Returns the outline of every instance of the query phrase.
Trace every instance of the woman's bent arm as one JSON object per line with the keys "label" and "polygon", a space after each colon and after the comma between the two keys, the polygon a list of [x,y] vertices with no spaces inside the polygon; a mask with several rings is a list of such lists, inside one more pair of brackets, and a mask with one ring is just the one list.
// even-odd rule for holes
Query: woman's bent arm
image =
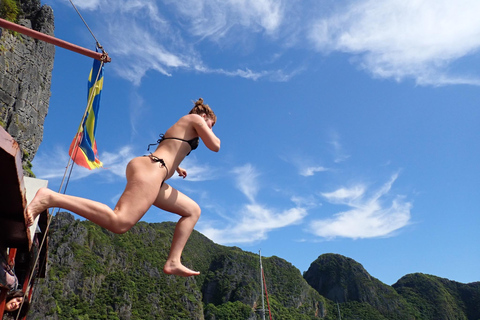
{"label": "woman's bent arm", "polygon": [[211,150],[217,153],[220,149],[220,139],[213,133],[212,129],[208,127],[204,118],[200,116],[198,116],[194,118],[193,122],[193,126],[195,130],[206,146]]}

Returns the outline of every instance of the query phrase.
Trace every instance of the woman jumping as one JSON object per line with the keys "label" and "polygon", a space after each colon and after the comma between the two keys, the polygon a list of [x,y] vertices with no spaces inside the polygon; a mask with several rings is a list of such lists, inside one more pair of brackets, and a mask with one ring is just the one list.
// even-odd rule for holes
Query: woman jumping
{"label": "woman jumping", "polygon": [[124,192],[113,210],[106,205],[92,200],[58,193],[46,188],[41,188],[27,208],[27,226],[32,225],[38,215],[49,208],[60,208],[68,210],[85,218],[112,232],[120,234],[128,231],[138,222],[152,205],[169,212],[175,213],[181,216],[176,226],[169,255],[163,269],[164,273],[187,277],[201,274],[182,265],[181,260],[181,255],[186,243],[200,216],[201,210],[197,203],[165,182],[173,175],[175,169],[179,175],[185,178],[188,172],[178,166],[182,161],[192,150],[196,149],[200,138],[211,151],[218,152],[220,148],[220,139],[213,133],[212,128],[216,122],[216,116],[210,107],[200,98],[188,115],[181,117],[173,126],[169,128],[158,142],[158,146],[154,152],[147,156],[136,157],[129,162],[126,169],[126,176],[127,182]]}

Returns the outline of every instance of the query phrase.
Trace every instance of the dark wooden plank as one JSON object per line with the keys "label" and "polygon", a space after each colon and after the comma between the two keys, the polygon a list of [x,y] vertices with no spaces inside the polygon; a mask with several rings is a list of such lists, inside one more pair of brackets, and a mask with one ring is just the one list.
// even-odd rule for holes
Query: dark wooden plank
{"label": "dark wooden plank", "polygon": [[23,176],[21,153],[18,143],[0,126],[0,243],[5,246],[10,247],[25,248],[28,250],[30,246],[29,236],[30,232],[25,225],[25,210],[27,202]]}

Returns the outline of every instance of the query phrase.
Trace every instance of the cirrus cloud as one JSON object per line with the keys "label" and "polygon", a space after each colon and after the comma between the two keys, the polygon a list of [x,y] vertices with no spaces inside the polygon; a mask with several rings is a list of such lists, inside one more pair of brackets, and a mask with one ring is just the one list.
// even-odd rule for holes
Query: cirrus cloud
{"label": "cirrus cloud", "polygon": [[404,199],[402,196],[396,196],[389,205],[382,199],[388,196],[392,186],[399,174],[395,174],[387,183],[369,197],[367,195],[367,188],[362,185],[355,186],[351,188],[341,188],[335,191],[321,194],[329,203],[337,205],[342,205],[350,207],[349,210],[336,213],[332,218],[320,219],[314,221],[310,224],[309,231],[317,236],[324,238],[331,239],[338,237],[351,238],[355,239],[364,238],[385,237],[390,236],[396,231],[408,225],[410,221],[412,204]]}
{"label": "cirrus cloud", "polygon": [[247,198],[249,202],[243,206],[234,213],[229,215],[232,218],[222,222],[222,227],[217,227],[220,223],[213,221],[201,221],[199,225],[200,232],[212,240],[220,244],[241,243],[250,243],[266,239],[269,232],[292,225],[300,223],[307,214],[307,209],[293,199],[291,200],[297,203],[296,207],[285,209],[277,209],[257,202],[256,197],[260,187],[258,181],[259,174],[250,163],[240,167],[235,168],[231,171],[235,175],[236,186]]}
{"label": "cirrus cloud", "polygon": [[355,63],[367,70],[377,77],[401,80],[412,77],[419,84],[430,84],[437,85],[457,83],[480,85],[480,80],[472,75],[454,75],[449,68],[453,62],[480,50],[480,21],[477,17],[480,7],[480,2],[473,0],[450,1],[446,0],[428,0],[424,1],[410,0],[389,0],[385,1],[365,0],[364,1],[352,2],[347,6],[340,8],[337,13],[325,18],[319,19],[313,23],[308,36],[319,51],[327,52],[338,51],[353,54]]}

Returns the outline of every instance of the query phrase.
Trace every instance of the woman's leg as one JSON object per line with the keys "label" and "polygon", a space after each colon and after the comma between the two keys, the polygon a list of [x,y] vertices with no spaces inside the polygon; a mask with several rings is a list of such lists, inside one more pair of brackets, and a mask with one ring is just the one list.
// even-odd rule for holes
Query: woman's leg
{"label": "woman's leg", "polygon": [[83,198],[58,193],[46,188],[41,188],[27,208],[27,224],[31,225],[38,214],[49,208],[55,207],[68,210],[85,218],[115,233],[124,233],[137,223],[154,202],[159,193],[161,183],[166,173],[165,168],[159,168],[158,163],[152,163],[151,159],[146,157],[140,157],[132,160],[127,167],[127,184],[125,189],[114,210],[106,205],[99,202]]}
{"label": "woman's leg", "polygon": [[194,227],[200,216],[201,210],[197,203],[184,194],[173,188],[167,184],[164,184],[154,203],[154,205],[163,210],[175,213],[181,216],[175,228],[170,252],[164,267],[164,272],[167,274],[172,274],[186,277],[200,274],[200,272],[191,270],[185,267],[181,262],[181,255],[188,239],[193,231]]}

